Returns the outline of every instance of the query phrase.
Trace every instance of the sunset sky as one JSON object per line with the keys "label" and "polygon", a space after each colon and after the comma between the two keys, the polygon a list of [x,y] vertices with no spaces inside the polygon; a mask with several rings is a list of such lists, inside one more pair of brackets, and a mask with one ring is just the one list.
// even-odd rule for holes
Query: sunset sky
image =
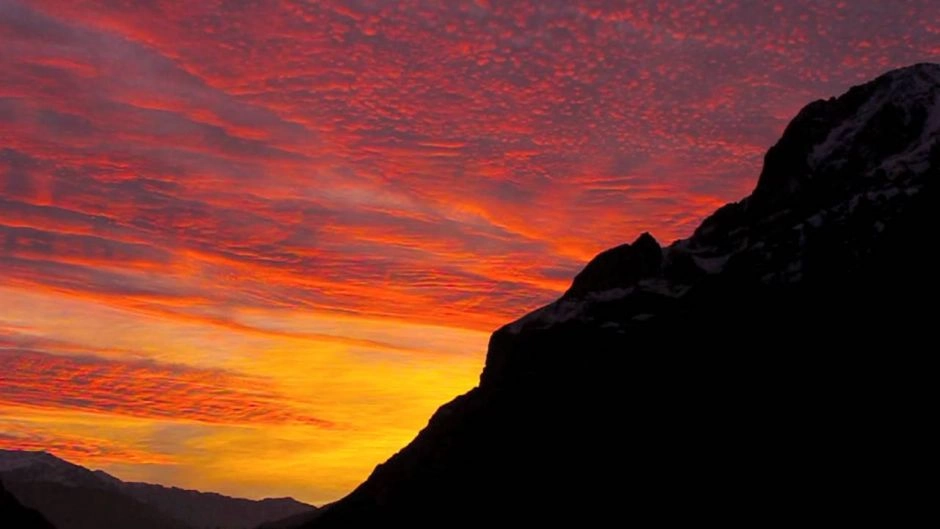
{"label": "sunset sky", "polygon": [[688,234],[710,210],[750,192],[764,152],[799,108],[897,66],[940,59],[940,11],[935,0],[583,2],[568,1],[192,1],[0,0],[0,448],[41,449],[120,477],[252,497],[289,495],[317,504],[339,498],[415,435],[439,405],[476,385],[491,330],[556,297],[590,256],[648,230],[664,243]]}

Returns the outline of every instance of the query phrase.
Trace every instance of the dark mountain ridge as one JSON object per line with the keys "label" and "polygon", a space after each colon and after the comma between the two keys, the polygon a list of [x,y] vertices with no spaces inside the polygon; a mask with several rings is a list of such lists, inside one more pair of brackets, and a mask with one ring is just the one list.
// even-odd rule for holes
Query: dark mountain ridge
{"label": "dark mountain ridge", "polygon": [[755,190],[748,198],[717,210],[690,237],[662,248],[649,233],[592,259],[560,299],[494,332],[479,386],[440,408],[412,443],[377,468],[354,492],[324,511],[305,527],[469,526],[513,523],[599,525],[620,521],[659,525],[708,521],[737,525],[787,522],[902,521],[917,515],[911,507],[926,499],[926,489],[911,484],[925,457],[928,409],[927,350],[934,341],[932,307],[937,298],[937,273],[933,270],[934,210],[940,165],[940,64],[920,64],[888,73],[837,98],[811,103],[799,113],[768,153]]}
{"label": "dark mountain ridge", "polygon": [[251,529],[261,524],[313,511],[317,508],[287,498],[253,500],[145,483],[124,482],[102,471],[93,471],[66,461],[46,452],[0,450],[0,478],[19,502],[40,512],[60,529],[101,529],[115,527],[131,527],[138,529]]}

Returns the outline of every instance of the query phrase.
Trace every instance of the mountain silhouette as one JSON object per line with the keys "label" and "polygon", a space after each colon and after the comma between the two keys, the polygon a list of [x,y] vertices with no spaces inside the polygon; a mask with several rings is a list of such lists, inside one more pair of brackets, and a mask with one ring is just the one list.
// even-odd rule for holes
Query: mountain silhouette
{"label": "mountain silhouette", "polygon": [[0,479],[19,502],[41,513],[59,529],[104,529],[111,528],[158,529],[251,529],[265,523],[297,515],[316,512],[316,508],[288,498],[253,500],[227,497],[222,495],[142,483],[124,482],[102,471],[92,471],[44,452],[0,450]]}
{"label": "mountain silhouette", "polygon": [[600,526],[631,521],[643,525],[700,524],[843,523],[849,520],[901,523],[917,514],[910,507],[927,496],[915,477],[925,462],[929,373],[924,366],[934,334],[937,275],[933,255],[937,179],[940,175],[940,64],[919,64],[887,73],[836,98],[817,101],[802,109],[768,153],[753,194],[716,211],[688,238],[663,247],[649,234],[602,253],[589,263],[559,300],[499,329],[492,336],[479,386],[440,408],[411,443],[375,469],[366,482],[303,527],[553,525]]}

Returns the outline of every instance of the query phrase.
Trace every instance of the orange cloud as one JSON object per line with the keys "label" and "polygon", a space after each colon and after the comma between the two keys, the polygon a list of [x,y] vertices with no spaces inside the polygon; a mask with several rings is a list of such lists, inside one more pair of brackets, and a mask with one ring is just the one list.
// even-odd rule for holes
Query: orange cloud
{"label": "orange cloud", "polygon": [[5,428],[0,434],[0,445],[10,450],[45,451],[52,453],[63,459],[97,465],[112,463],[143,465],[169,465],[176,462],[171,455],[158,453],[152,448],[135,448],[100,437],[83,437],[63,432],[51,432],[38,430],[34,427],[13,423],[9,423],[0,417],[0,423]]}

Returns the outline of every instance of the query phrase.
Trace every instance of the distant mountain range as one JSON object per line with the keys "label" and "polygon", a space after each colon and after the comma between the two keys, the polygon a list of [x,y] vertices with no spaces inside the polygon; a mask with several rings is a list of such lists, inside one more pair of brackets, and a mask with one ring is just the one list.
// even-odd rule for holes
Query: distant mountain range
{"label": "distant mountain range", "polygon": [[931,504],[928,468],[936,370],[929,361],[936,339],[937,270],[935,253],[938,181],[940,177],[940,64],[920,64],[887,73],[836,98],[817,101],[802,109],[768,153],[754,193],[713,213],[690,237],[663,247],[649,234],[596,256],[560,299],[498,330],[492,336],[479,387],[441,407],[417,438],[374,471],[364,484],[302,526],[318,529],[372,527],[483,527],[730,526],[830,524],[920,525],[920,508]]}
{"label": "distant mountain range", "polygon": [[[315,513],[317,508],[288,498],[253,500],[226,497],[222,495],[142,483],[124,482],[102,471],[93,471],[43,452],[0,450],[0,481],[19,503],[38,512],[58,529],[253,529],[262,524],[298,515]],[[8,517],[6,505],[0,511],[0,522]]]}

